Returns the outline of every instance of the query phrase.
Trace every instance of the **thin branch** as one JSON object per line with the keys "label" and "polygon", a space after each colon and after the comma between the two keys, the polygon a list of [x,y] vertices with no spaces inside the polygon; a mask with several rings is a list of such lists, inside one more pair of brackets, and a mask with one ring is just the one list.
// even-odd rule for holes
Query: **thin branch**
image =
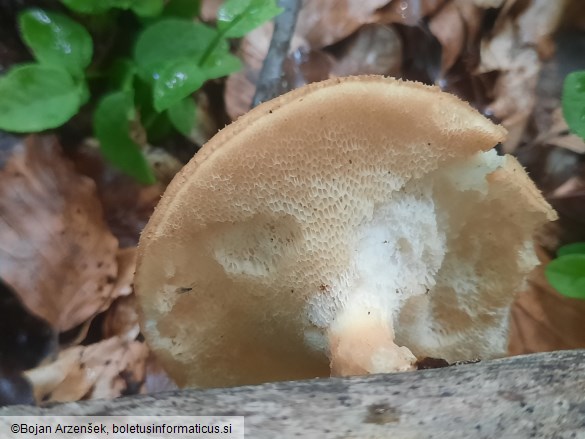
{"label": "thin branch", "polygon": [[276,17],[274,21],[274,30],[268,52],[258,79],[256,91],[252,104],[252,108],[256,106],[260,103],[271,99],[278,96],[289,89],[289,87],[284,78],[283,71],[284,62],[287,56],[301,6],[301,0],[280,0],[279,4],[284,10],[281,14]]}

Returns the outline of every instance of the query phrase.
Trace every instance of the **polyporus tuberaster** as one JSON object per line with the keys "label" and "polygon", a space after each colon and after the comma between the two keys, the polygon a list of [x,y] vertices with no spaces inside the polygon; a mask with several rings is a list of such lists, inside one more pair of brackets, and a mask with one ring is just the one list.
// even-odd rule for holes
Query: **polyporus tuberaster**
{"label": "polyporus tuberaster", "polygon": [[228,386],[299,378],[410,370],[417,358],[432,357],[453,361],[502,356],[506,353],[508,313],[515,292],[521,288],[526,275],[537,263],[531,242],[534,230],[556,216],[513,157],[500,157],[491,148],[504,139],[506,132],[460,100],[433,87],[374,76],[337,79],[306,86],[259,106],[217,134],[173,180],[141,237],[136,287],[142,310],[142,328],[148,342],[179,385]]}

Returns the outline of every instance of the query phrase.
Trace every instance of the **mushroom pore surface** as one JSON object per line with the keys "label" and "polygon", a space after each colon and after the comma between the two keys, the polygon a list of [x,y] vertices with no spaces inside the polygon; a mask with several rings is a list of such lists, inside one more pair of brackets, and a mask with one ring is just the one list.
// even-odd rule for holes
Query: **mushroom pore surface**
{"label": "mushroom pore surface", "polygon": [[216,135],[173,180],[141,237],[135,285],[141,307],[143,334],[172,377],[181,385],[213,387],[325,376],[409,370],[417,357],[435,357],[453,361],[502,356],[506,353],[508,312],[515,293],[522,287],[526,274],[537,264],[532,245],[533,231],[555,215],[514,158],[498,156],[491,148],[504,139],[506,131],[483,117],[465,103],[432,87],[374,76],[336,79],[304,87],[259,106]]}

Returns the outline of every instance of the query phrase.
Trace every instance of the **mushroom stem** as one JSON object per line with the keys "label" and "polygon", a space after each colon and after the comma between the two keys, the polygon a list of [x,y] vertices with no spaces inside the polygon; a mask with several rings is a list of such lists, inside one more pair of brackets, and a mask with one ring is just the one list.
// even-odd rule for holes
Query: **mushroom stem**
{"label": "mushroom stem", "polygon": [[391,319],[386,319],[381,316],[374,316],[372,311],[358,312],[354,310],[346,310],[336,320],[330,329],[328,335],[330,346],[331,376],[366,375],[364,374],[394,372],[414,370],[417,359],[407,347],[397,345],[394,341],[394,331],[392,326]]}

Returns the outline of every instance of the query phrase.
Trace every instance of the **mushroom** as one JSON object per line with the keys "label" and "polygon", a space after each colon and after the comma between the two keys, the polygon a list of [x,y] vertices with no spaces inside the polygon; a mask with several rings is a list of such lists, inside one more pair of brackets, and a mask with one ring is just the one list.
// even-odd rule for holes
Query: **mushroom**
{"label": "mushroom", "polygon": [[170,375],[182,386],[219,387],[324,376],[412,370],[418,358],[431,357],[454,361],[505,356],[509,308],[527,273],[537,264],[532,238],[536,229],[556,216],[519,164],[511,156],[500,157],[493,148],[507,133],[457,98],[431,86],[376,76],[335,78],[306,86],[258,106],[212,138],[171,182],[141,237],[135,285],[141,309],[144,336]]}

